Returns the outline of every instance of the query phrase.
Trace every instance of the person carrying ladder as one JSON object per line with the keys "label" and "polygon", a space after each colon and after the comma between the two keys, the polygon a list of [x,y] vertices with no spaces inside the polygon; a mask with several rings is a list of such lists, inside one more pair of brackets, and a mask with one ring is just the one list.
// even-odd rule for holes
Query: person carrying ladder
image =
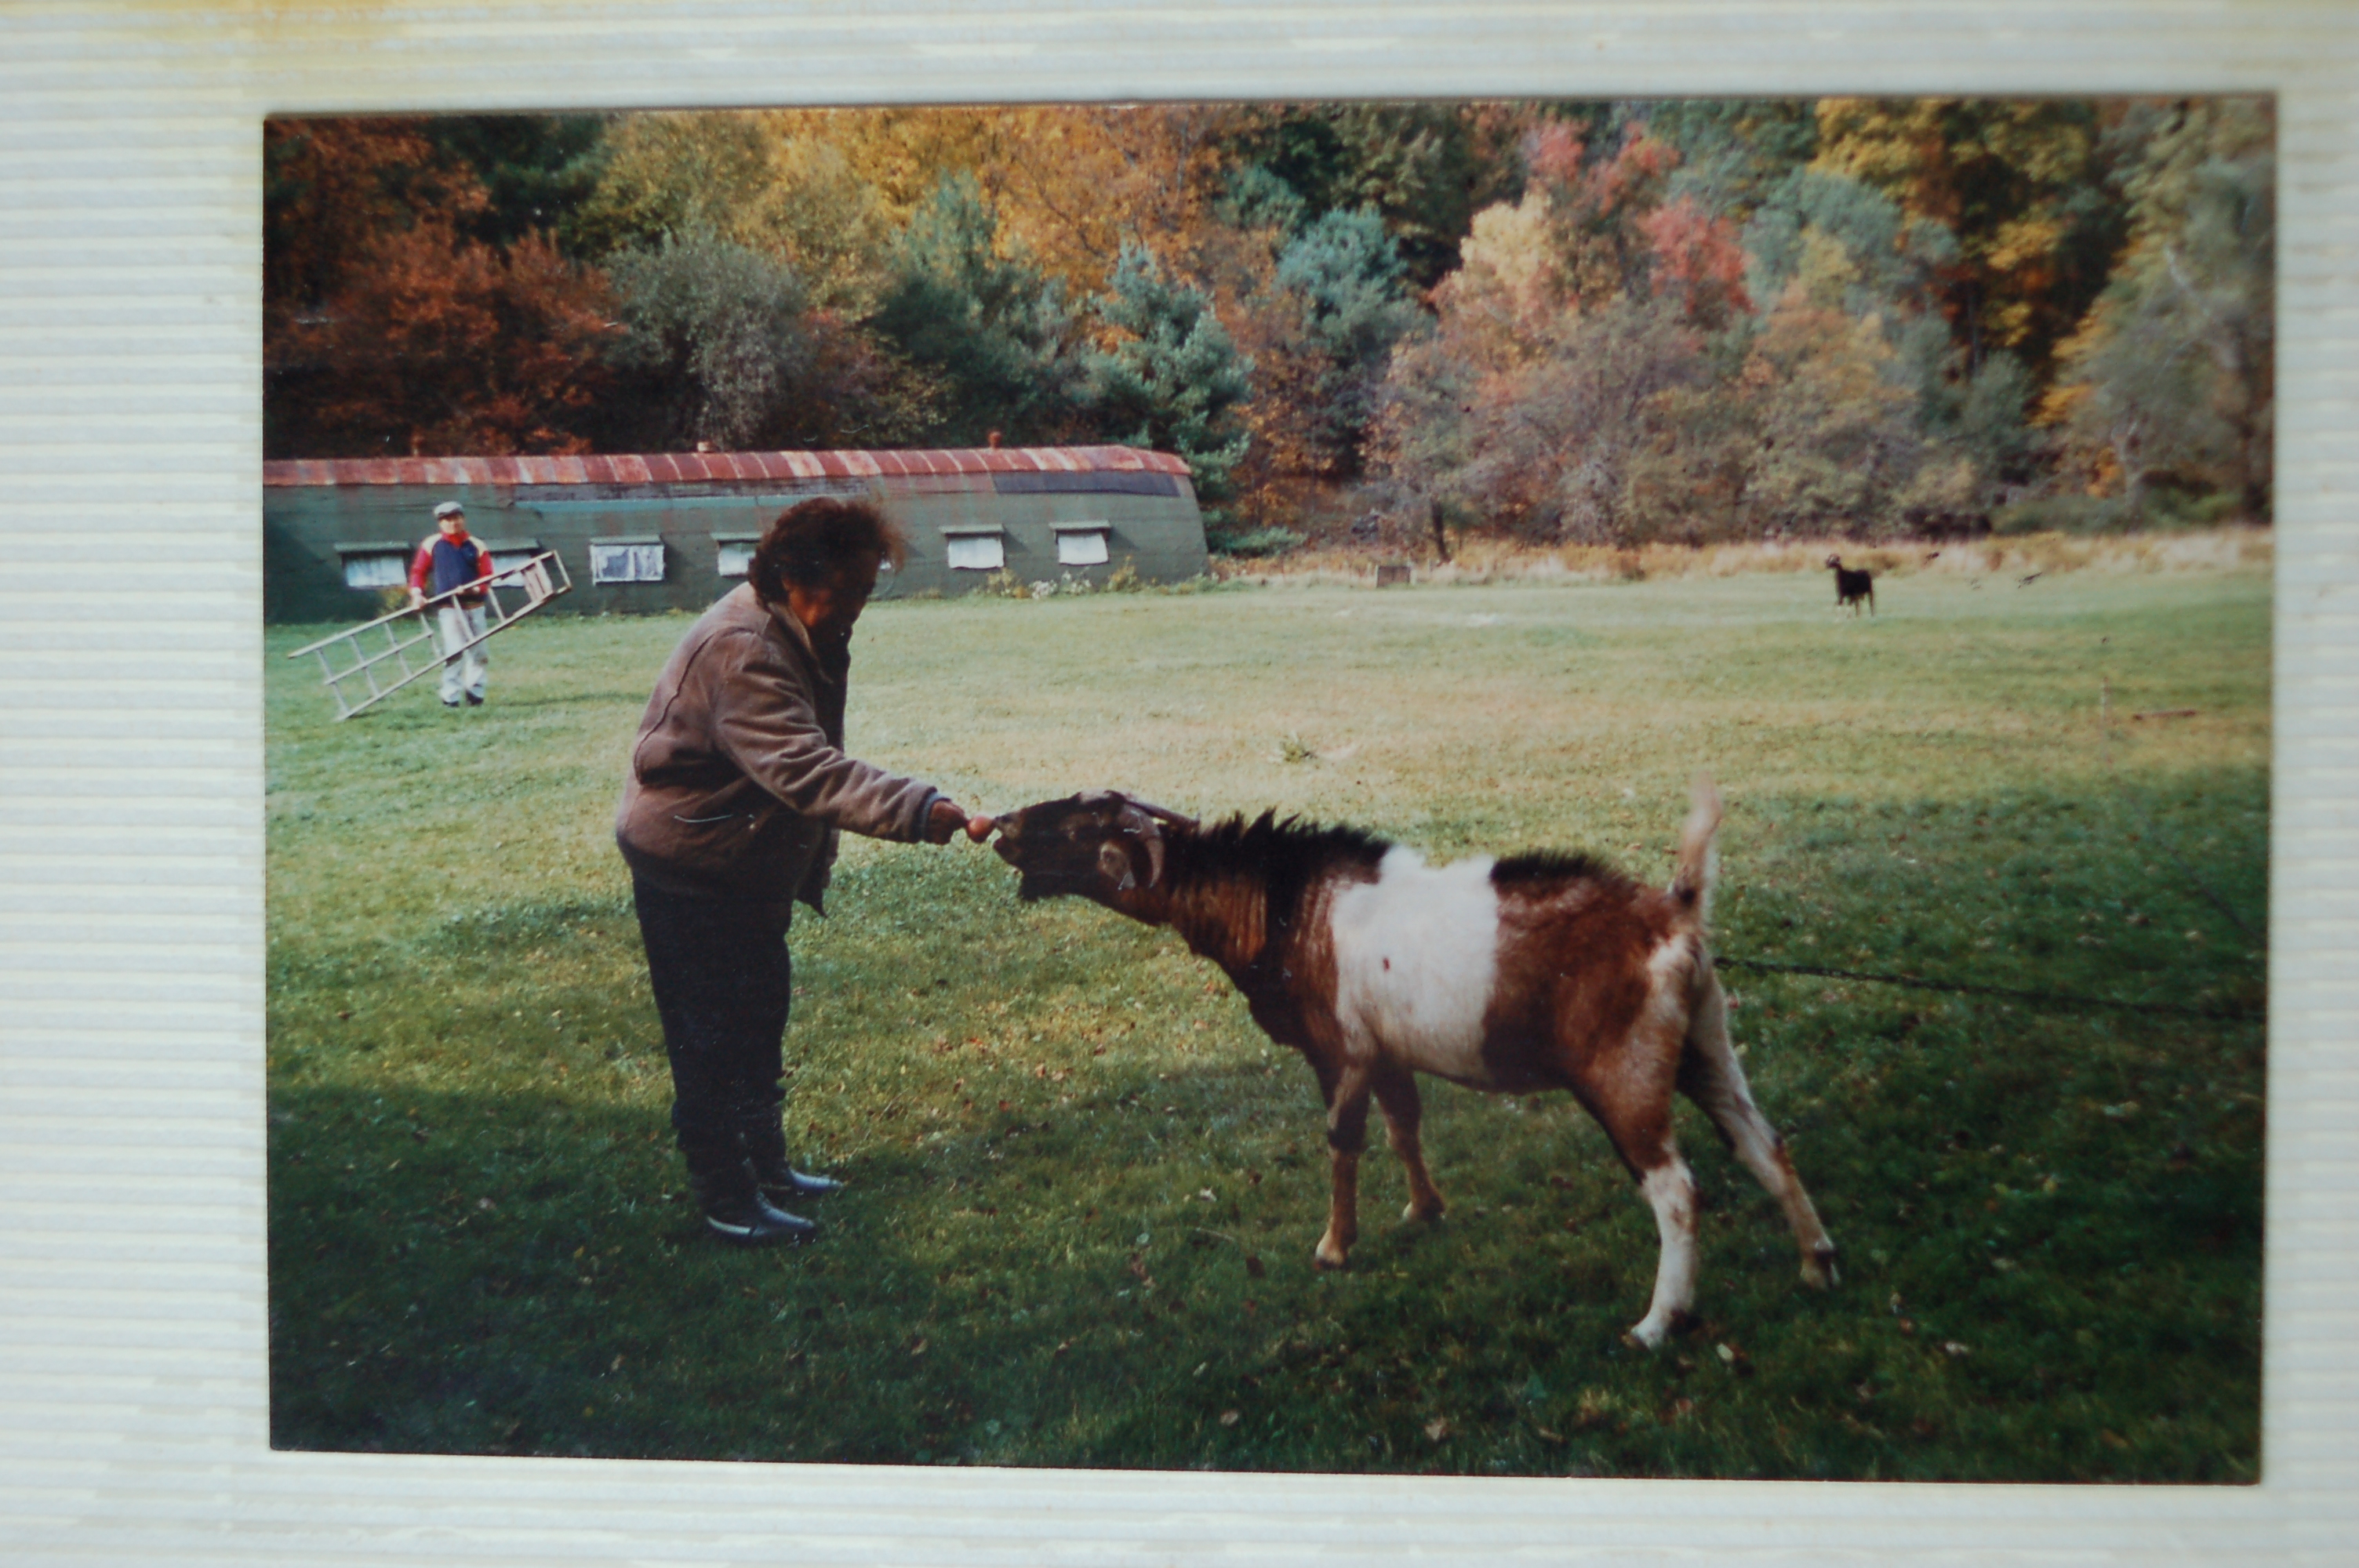
{"label": "person carrying ladder", "polygon": [[[445,501],[434,509],[438,533],[421,542],[409,572],[410,604],[418,607],[429,595],[440,595],[468,584],[486,582],[494,574],[490,555],[470,538],[462,504]],[[440,605],[437,615],[440,643],[446,652],[440,681],[440,698],[446,708],[484,704],[487,665],[484,643],[486,633],[485,591],[480,587]]]}

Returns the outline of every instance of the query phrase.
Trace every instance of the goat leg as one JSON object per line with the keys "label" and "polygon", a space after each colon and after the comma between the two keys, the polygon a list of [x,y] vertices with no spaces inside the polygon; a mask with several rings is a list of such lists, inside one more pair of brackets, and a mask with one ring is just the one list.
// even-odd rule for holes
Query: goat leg
{"label": "goat leg", "polygon": [[1327,1090],[1328,1138],[1331,1159],[1331,1207],[1327,1228],[1314,1251],[1314,1263],[1321,1269],[1341,1270],[1347,1265],[1349,1250],[1357,1239],[1357,1168],[1364,1144],[1370,1079],[1365,1066],[1347,1065],[1332,1074],[1321,1072],[1322,1087]]}
{"label": "goat leg", "polygon": [[1794,1168],[1784,1141],[1756,1105],[1730,1040],[1723,991],[1707,967],[1699,988],[1681,1060],[1678,1087],[1707,1114],[1734,1153],[1780,1205],[1801,1254],[1801,1279],[1812,1288],[1825,1289],[1836,1282],[1835,1250]]}
{"label": "goat leg", "polygon": [[1658,1219],[1661,1249],[1653,1297],[1647,1315],[1629,1331],[1630,1336],[1649,1350],[1658,1347],[1672,1328],[1687,1316],[1692,1302],[1697,1268],[1696,1188],[1690,1168],[1667,1143],[1663,1162],[1647,1170],[1642,1180],[1643,1191]]}
{"label": "goat leg", "polygon": [[1447,1207],[1431,1177],[1422,1155],[1420,1137],[1421,1102],[1413,1072],[1396,1068],[1377,1072],[1373,1078],[1374,1094],[1385,1119],[1388,1142],[1405,1168],[1410,1196],[1402,1218],[1411,1221],[1440,1220]]}

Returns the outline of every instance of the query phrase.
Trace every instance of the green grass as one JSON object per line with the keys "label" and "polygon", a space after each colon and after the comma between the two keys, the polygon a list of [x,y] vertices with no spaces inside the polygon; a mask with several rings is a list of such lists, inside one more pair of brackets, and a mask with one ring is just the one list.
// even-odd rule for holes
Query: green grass
{"label": "green grass", "polygon": [[[272,628],[267,697],[271,1308],[274,1442],[293,1447],[889,1462],[1587,1475],[2239,1482],[2257,1478],[2264,1032],[2258,1023],[2040,1006],[1843,980],[1731,973],[1746,1067],[1845,1254],[1837,1292],[1807,1292],[1772,1205],[1684,1104],[1679,1130],[1705,1194],[1698,1324],[1655,1356],[1623,1343],[1652,1285],[1655,1227],[1594,1126],[1562,1097],[1495,1098],[1431,1086],[1426,1147],[1452,1213],[1437,1227],[1405,1227],[1399,1169],[1374,1141],[1352,1271],[1312,1271],[1326,1184],[1321,1112],[1308,1070],[1257,1033],[1223,978],[1172,939],[1072,900],[1025,907],[986,851],[849,842],[826,921],[798,921],[789,1113],[799,1152],[854,1184],[821,1206],[822,1244],[782,1254],[729,1252],[701,1237],[666,1124],[669,1085],[610,816],[641,704],[684,618],[533,622],[494,643],[491,706],[451,715],[420,692],[346,724],[285,651],[316,631]],[[1271,806],[1375,828],[1442,856],[1547,845],[1594,849],[1652,878],[1665,873],[1691,771],[1709,766],[1729,801],[1714,928],[1723,955],[2230,1011],[2264,1001],[2270,611],[2267,572],[1895,582],[1875,621],[1836,621],[1818,580],[1764,576],[1582,587],[1229,589],[1202,594],[881,604],[862,622],[851,719],[853,749],[994,809],[1102,784],[1207,814]]]}

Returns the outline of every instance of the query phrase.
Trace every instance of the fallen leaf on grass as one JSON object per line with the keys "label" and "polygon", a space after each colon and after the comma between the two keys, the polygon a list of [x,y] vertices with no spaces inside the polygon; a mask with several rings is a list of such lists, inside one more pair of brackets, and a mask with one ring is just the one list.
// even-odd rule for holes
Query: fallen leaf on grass
{"label": "fallen leaf on grass", "polygon": [[1438,1417],[1426,1424],[1423,1430],[1430,1440],[1436,1442],[1446,1440],[1451,1433],[1451,1424],[1446,1417]]}
{"label": "fallen leaf on grass", "polygon": [[1231,1408],[1221,1412],[1218,1418],[1219,1423],[1224,1427],[1233,1427],[1237,1424],[1241,1418],[1240,1411]]}

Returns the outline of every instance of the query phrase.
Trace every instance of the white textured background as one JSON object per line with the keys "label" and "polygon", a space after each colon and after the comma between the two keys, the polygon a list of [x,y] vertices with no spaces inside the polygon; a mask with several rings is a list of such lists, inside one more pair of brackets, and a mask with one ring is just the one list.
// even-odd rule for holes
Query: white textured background
{"label": "white textured background", "polygon": [[[2347,0],[1571,4],[883,4],[66,5],[0,0],[0,1560],[11,1563],[1318,1563],[1347,1561],[2359,1563],[2359,8]],[[1116,97],[2225,91],[2281,94],[2277,744],[2264,1484],[2254,1488],[2032,1487],[1234,1476],[271,1454],[266,1444],[259,547],[259,120],[267,112]]]}

